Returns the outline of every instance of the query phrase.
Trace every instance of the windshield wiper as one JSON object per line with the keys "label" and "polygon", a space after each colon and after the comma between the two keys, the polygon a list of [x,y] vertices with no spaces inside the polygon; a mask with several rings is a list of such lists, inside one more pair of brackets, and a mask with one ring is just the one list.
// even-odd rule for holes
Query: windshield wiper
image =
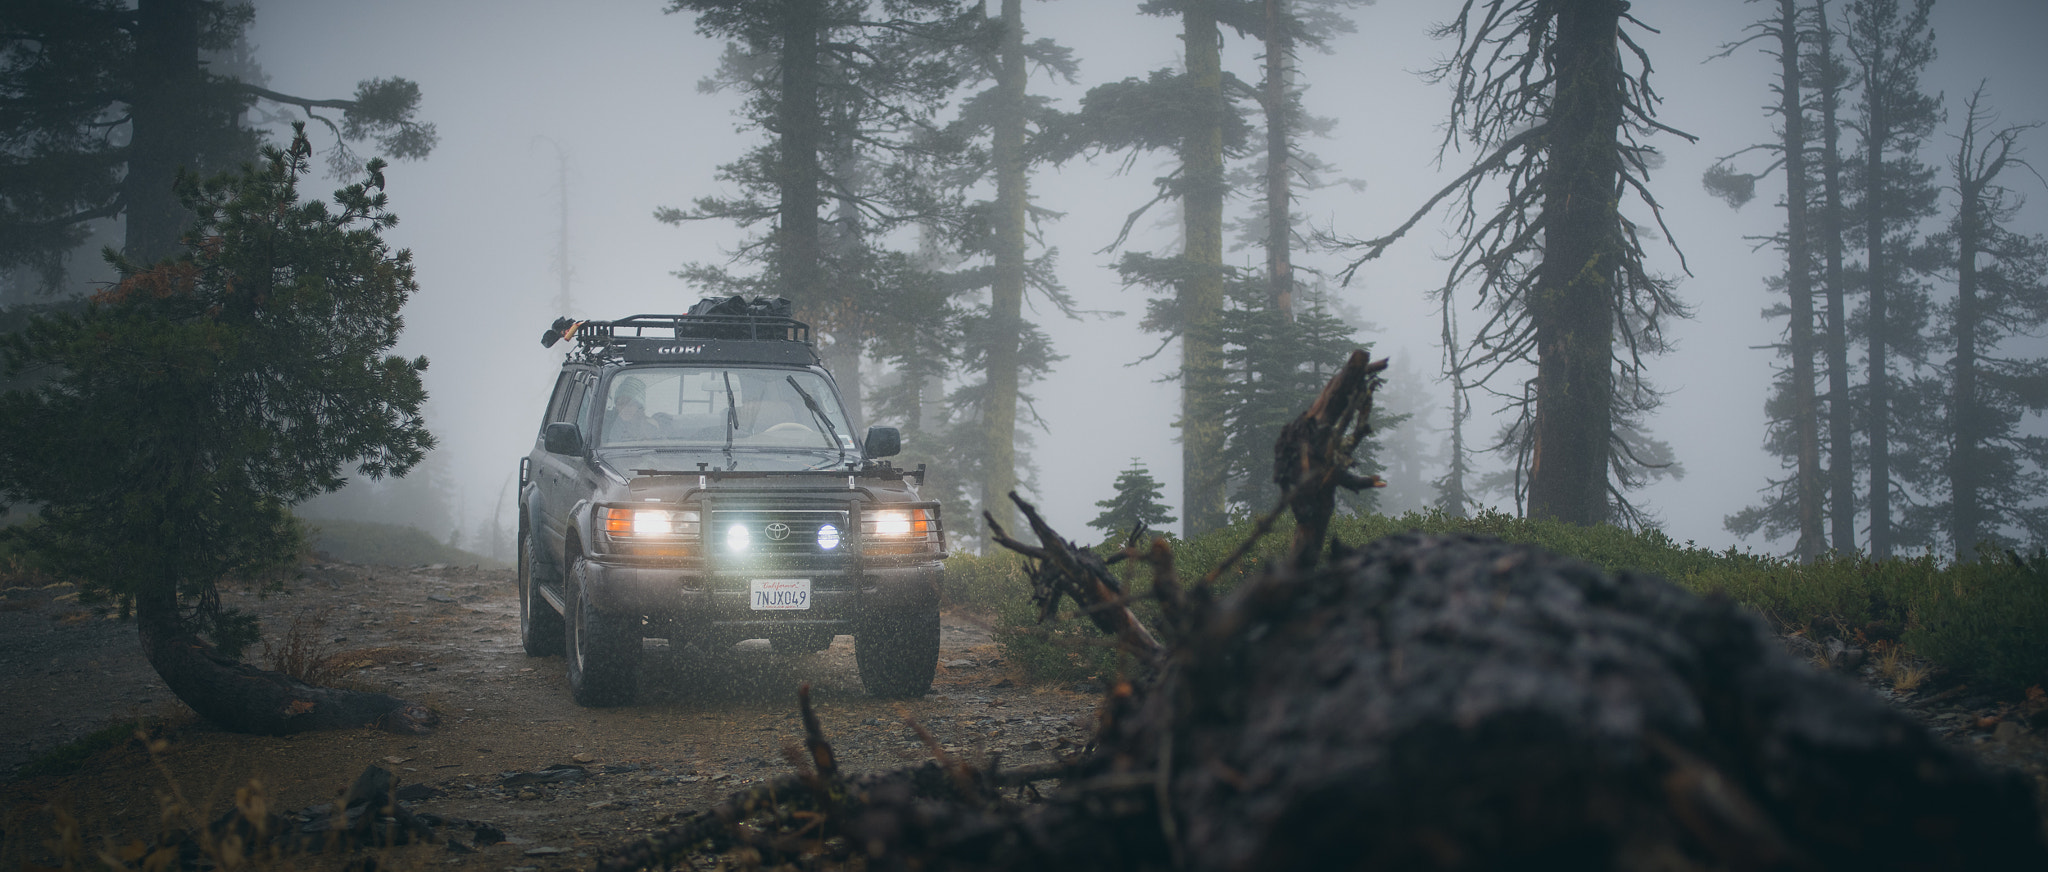
{"label": "windshield wiper", "polygon": [[838,449],[838,458],[837,465],[846,465],[845,447],[834,426],[817,401],[797,383],[793,376],[786,376],[786,381],[799,395],[815,418],[823,427],[828,435],[829,444]]}
{"label": "windshield wiper", "polygon": [[731,384],[729,371],[722,371],[728,402],[727,428],[724,449],[728,470],[736,468],[733,452],[733,444],[734,436],[739,425],[736,408],[736,402]]}

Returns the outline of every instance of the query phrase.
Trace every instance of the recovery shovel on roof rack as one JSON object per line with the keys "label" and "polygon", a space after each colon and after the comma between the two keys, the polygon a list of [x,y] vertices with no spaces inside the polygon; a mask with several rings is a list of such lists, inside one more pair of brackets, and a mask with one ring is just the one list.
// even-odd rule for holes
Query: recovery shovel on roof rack
{"label": "recovery shovel on roof rack", "polygon": [[566,317],[560,317],[555,320],[550,329],[544,332],[541,340],[544,348],[550,348],[563,338],[574,334],[577,327],[583,322],[578,322]]}

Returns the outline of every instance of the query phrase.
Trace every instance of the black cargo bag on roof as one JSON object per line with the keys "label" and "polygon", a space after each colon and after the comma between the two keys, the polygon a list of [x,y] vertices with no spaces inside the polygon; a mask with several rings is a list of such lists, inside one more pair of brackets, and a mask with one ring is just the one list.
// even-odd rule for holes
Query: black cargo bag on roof
{"label": "black cargo bag on roof", "polygon": [[789,318],[793,316],[793,305],[788,299],[780,297],[761,297],[750,299],[737,295],[727,297],[702,299],[689,309],[689,314],[694,315]]}

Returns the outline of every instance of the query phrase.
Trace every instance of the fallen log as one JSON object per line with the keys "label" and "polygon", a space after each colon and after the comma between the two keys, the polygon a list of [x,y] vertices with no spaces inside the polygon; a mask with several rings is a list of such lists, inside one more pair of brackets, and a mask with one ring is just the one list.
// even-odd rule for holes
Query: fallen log
{"label": "fallen log", "polygon": [[2048,855],[2030,790],[2016,774],[1988,771],[1854,684],[1815,671],[1787,654],[1759,620],[1730,601],[1702,599],[1653,576],[1607,574],[1576,560],[1479,537],[1409,535],[1378,541],[1304,575],[1263,575],[1225,600],[1177,654],[1176,667],[1146,690],[1115,701],[1097,752],[1111,771],[1159,773],[1160,826],[1173,834],[1174,867],[1196,869],[1287,868],[1340,856],[1370,868],[1725,868],[1936,869],[2027,859],[2048,869]]}

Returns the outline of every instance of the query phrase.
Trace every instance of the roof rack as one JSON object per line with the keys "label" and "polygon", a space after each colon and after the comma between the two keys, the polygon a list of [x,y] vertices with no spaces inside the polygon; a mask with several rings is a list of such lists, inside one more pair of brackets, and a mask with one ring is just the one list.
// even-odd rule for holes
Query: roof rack
{"label": "roof rack", "polygon": [[[791,317],[791,302],[781,297],[748,298],[735,296],[703,299],[686,314],[637,314],[607,321],[558,318],[542,338],[543,347],[550,347],[563,338],[574,338],[578,344],[572,356],[594,361],[686,354],[695,357],[754,359],[767,349],[756,346],[743,352],[738,343],[794,343],[802,348],[801,356],[816,361],[810,325]],[[768,355],[775,358],[788,358],[795,349],[786,346]],[[676,351],[692,339],[713,341],[689,345],[694,350]]]}

